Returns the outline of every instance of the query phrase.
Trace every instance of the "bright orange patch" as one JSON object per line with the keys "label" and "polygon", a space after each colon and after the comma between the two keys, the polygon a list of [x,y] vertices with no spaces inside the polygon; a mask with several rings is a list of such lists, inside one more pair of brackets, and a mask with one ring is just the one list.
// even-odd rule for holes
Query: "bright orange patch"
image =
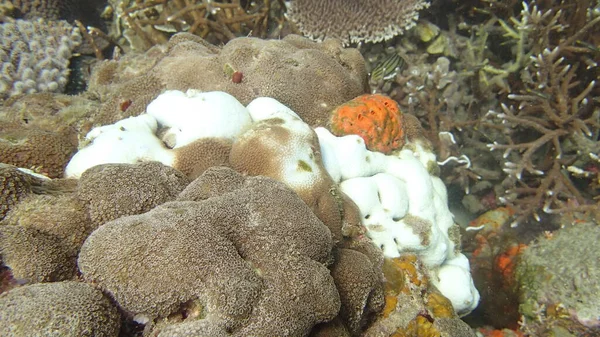
{"label": "bright orange patch", "polygon": [[352,134],[359,135],[365,142],[367,149],[381,152],[387,154],[394,150],[399,149],[405,144],[404,123],[404,119],[397,102],[386,96],[379,94],[362,95],[338,107],[332,112],[330,120],[330,128],[332,133],[337,136],[342,136]]}
{"label": "bright orange patch", "polygon": [[522,253],[525,248],[528,246],[524,244],[515,244],[510,246],[501,254],[496,257],[495,260],[496,267],[500,270],[504,279],[508,284],[512,284],[514,277],[514,270],[519,254]]}

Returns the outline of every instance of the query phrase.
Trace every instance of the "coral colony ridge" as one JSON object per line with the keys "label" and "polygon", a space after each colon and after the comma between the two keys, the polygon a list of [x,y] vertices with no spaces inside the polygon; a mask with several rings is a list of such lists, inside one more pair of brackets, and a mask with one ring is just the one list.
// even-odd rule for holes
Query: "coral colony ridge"
{"label": "coral colony ridge", "polygon": [[224,337],[229,336],[350,337],[600,337],[600,85],[600,0],[513,0],[255,0],[1,0],[0,5],[1,62],[0,87],[0,336]]}

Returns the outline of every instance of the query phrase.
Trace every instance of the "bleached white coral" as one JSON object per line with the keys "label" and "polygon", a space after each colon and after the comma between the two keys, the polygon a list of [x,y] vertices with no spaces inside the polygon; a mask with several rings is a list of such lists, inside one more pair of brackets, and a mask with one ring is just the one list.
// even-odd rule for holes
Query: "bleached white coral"
{"label": "bleached white coral", "polygon": [[385,155],[367,150],[363,140],[358,136],[352,135],[341,137],[334,137],[327,129],[317,128],[324,165],[332,177],[340,183],[341,190],[351,198],[358,206],[369,237],[389,257],[397,257],[404,253],[414,253],[429,267],[435,283],[443,294],[450,299],[456,311],[460,314],[466,314],[475,308],[479,300],[479,295],[473,284],[470,274],[468,260],[455,249],[456,243],[450,239],[449,230],[454,224],[453,217],[448,207],[447,192],[442,180],[430,172],[436,165],[436,156],[418,141],[408,142],[397,155]]}

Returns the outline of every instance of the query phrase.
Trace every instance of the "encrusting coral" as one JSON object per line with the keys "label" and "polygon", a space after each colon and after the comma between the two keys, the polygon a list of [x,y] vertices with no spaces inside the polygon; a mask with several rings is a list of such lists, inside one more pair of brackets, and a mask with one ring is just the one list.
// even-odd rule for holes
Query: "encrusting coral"
{"label": "encrusting coral", "polygon": [[332,111],[330,119],[329,127],[334,135],[339,136],[350,134],[358,134],[365,142],[367,149],[387,154],[394,150],[400,149],[404,144],[405,140],[404,123],[404,117],[396,102],[389,97],[379,94],[373,94],[369,95],[361,95],[344,104],[339,106]]}
{"label": "encrusting coral", "polygon": [[334,38],[339,39],[345,44],[364,42],[377,42],[390,39],[411,28],[418,18],[419,11],[429,5],[425,0],[397,0],[349,1],[341,0],[327,1],[293,0],[290,5],[288,14],[291,20],[295,22],[306,36],[319,41],[325,40],[325,38]]}
{"label": "encrusting coral", "polygon": [[595,336],[600,326],[600,298],[596,295],[600,290],[600,252],[597,248],[597,243],[600,238],[600,228],[597,222],[581,222],[568,225],[547,237],[542,237],[523,251],[517,263],[516,270],[517,291],[519,292],[519,310],[521,314],[520,324],[523,332],[531,336],[544,336],[563,329],[569,331],[569,335],[584,336]]}
{"label": "encrusting coral", "polygon": [[23,286],[0,295],[0,335],[20,337],[31,336],[52,336],[113,337],[118,336],[120,325],[120,314],[103,293],[91,285],[80,282],[67,281]]}

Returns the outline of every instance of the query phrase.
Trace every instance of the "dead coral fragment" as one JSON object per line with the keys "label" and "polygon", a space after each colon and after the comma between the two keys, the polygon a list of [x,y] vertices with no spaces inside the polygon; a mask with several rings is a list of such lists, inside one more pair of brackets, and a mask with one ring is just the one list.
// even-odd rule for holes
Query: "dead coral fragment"
{"label": "dead coral fragment", "polygon": [[404,119],[403,115],[400,111],[397,103],[389,97],[378,94],[362,95],[338,107],[332,112],[330,120],[330,127],[333,134],[340,136],[351,134],[357,134],[364,140],[367,148],[372,151],[378,151],[387,154],[394,150],[400,149],[404,144],[405,140],[404,125]]}
{"label": "dead coral fragment", "polygon": [[303,33],[313,39],[320,41],[326,38],[336,38],[341,40],[345,45],[362,42],[378,42],[390,39],[402,33],[413,26],[418,18],[418,12],[430,5],[424,0],[373,0],[369,1],[345,0],[316,1],[310,0],[295,0],[291,2],[288,14],[291,20],[295,22]]}

